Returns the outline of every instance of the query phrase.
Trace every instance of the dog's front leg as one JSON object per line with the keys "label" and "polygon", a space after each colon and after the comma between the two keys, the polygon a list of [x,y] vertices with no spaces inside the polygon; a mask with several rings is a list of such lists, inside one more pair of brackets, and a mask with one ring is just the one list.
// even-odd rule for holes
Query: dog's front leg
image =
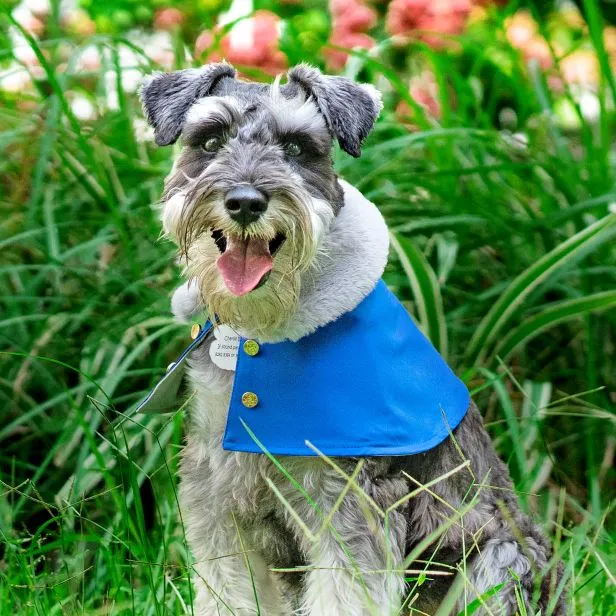
{"label": "dog's front leg", "polygon": [[[297,529],[309,568],[305,581],[302,614],[309,616],[386,616],[397,613],[401,603],[404,589],[404,577],[401,570],[407,522],[402,514],[394,512],[386,525],[383,519],[364,497],[352,489],[339,501],[347,481],[334,471],[321,469],[304,484],[314,486],[314,505],[299,497],[293,505],[313,536],[306,537],[305,529]],[[373,468],[364,468],[357,478],[357,485],[382,507],[387,505],[379,498],[385,494],[385,501],[393,502],[406,488],[398,481],[376,477]]]}
{"label": "dog's front leg", "polygon": [[206,461],[200,460],[197,449],[190,442],[183,455],[180,495],[182,516],[191,550],[195,559],[193,579],[196,592],[194,607],[195,616],[285,616],[289,612],[285,608],[281,593],[259,552],[249,543],[250,533],[244,527],[244,522],[238,512],[231,479],[223,464],[217,464],[221,474],[212,474]]}

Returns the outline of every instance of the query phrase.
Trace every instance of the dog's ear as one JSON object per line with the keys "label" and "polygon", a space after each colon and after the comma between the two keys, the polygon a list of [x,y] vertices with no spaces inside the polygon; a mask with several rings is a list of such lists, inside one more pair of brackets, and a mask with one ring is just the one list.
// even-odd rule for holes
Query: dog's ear
{"label": "dog's ear", "polygon": [[366,84],[358,84],[348,78],[324,75],[317,69],[306,64],[300,64],[289,71],[288,76],[289,82],[297,84],[308,96],[312,96],[325,120],[330,131],[345,151],[355,157],[360,157],[362,142],[372,129],[382,107],[381,95],[373,86]]}
{"label": "dog's ear", "polygon": [[150,76],[144,83],[140,91],[140,95],[146,117],[149,123],[153,126],[156,143],[161,146],[173,144],[178,138],[181,132],[188,110],[198,99],[208,95],[222,77],[235,77],[235,69],[227,63],[212,63],[197,69],[189,69],[181,70],[170,73],[160,73]]}

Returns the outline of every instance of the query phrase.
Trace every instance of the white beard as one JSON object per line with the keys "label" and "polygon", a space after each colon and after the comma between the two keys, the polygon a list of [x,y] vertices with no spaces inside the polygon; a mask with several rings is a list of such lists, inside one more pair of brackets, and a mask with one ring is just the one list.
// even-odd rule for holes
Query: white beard
{"label": "white beard", "polygon": [[[344,205],[323,237],[312,264],[302,275],[300,295],[296,311],[282,327],[257,335],[249,330],[239,331],[245,337],[255,337],[262,341],[298,340],[356,307],[370,292],[383,273],[387,261],[389,245],[389,235],[384,219],[374,204],[369,201],[354,187],[340,179],[344,194]],[[203,310],[197,285],[189,281],[176,290],[172,299],[172,310],[178,321],[185,322],[191,320]]]}

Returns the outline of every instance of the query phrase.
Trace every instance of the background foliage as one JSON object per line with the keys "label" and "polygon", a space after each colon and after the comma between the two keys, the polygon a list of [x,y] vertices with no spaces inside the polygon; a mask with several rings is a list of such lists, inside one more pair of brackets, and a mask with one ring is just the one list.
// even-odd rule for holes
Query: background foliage
{"label": "background foliage", "polygon": [[614,489],[616,329],[616,211],[614,131],[616,40],[610,5],[588,0],[579,3],[397,0],[391,2],[266,0],[251,7],[223,0],[66,2],[28,0],[5,3],[0,19],[0,350],[0,612],[22,614],[190,614],[190,563],[176,501],[175,476],[182,437],[182,412],[167,418],[132,416],[130,412],[186,341],[187,333],[169,318],[169,294],[179,282],[172,246],[160,240],[155,207],[173,151],[154,148],[135,95],[141,75],[227,57],[247,76],[264,80],[301,60],[375,84],[384,92],[385,111],[358,161],[335,152],[338,171],[380,207],[392,229],[392,256],[385,276],[436,345],[473,390],[501,456],[508,461],[524,506],[540,519],[565,562],[572,614],[615,614]]}

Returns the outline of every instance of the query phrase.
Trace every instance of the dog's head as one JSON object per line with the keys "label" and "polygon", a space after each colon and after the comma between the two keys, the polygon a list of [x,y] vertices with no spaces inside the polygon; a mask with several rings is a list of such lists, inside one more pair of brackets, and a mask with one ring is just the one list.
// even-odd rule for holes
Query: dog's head
{"label": "dog's head", "polygon": [[295,310],[302,276],[314,262],[325,233],[343,205],[343,194],[332,166],[331,152],[334,138],[346,152],[359,157],[361,143],[371,129],[381,108],[379,95],[372,87],[358,84],[346,78],[322,75],[318,70],[302,64],[291,70],[284,86],[277,79],[271,86],[237,80],[232,66],[222,63],[149,77],[141,92],[144,109],[159,145],[169,145],[180,139],[183,147],[166,182],[161,216],[164,230],[178,245],[186,264],[186,276],[196,281],[209,314],[240,328],[261,331],[281,325]]}

